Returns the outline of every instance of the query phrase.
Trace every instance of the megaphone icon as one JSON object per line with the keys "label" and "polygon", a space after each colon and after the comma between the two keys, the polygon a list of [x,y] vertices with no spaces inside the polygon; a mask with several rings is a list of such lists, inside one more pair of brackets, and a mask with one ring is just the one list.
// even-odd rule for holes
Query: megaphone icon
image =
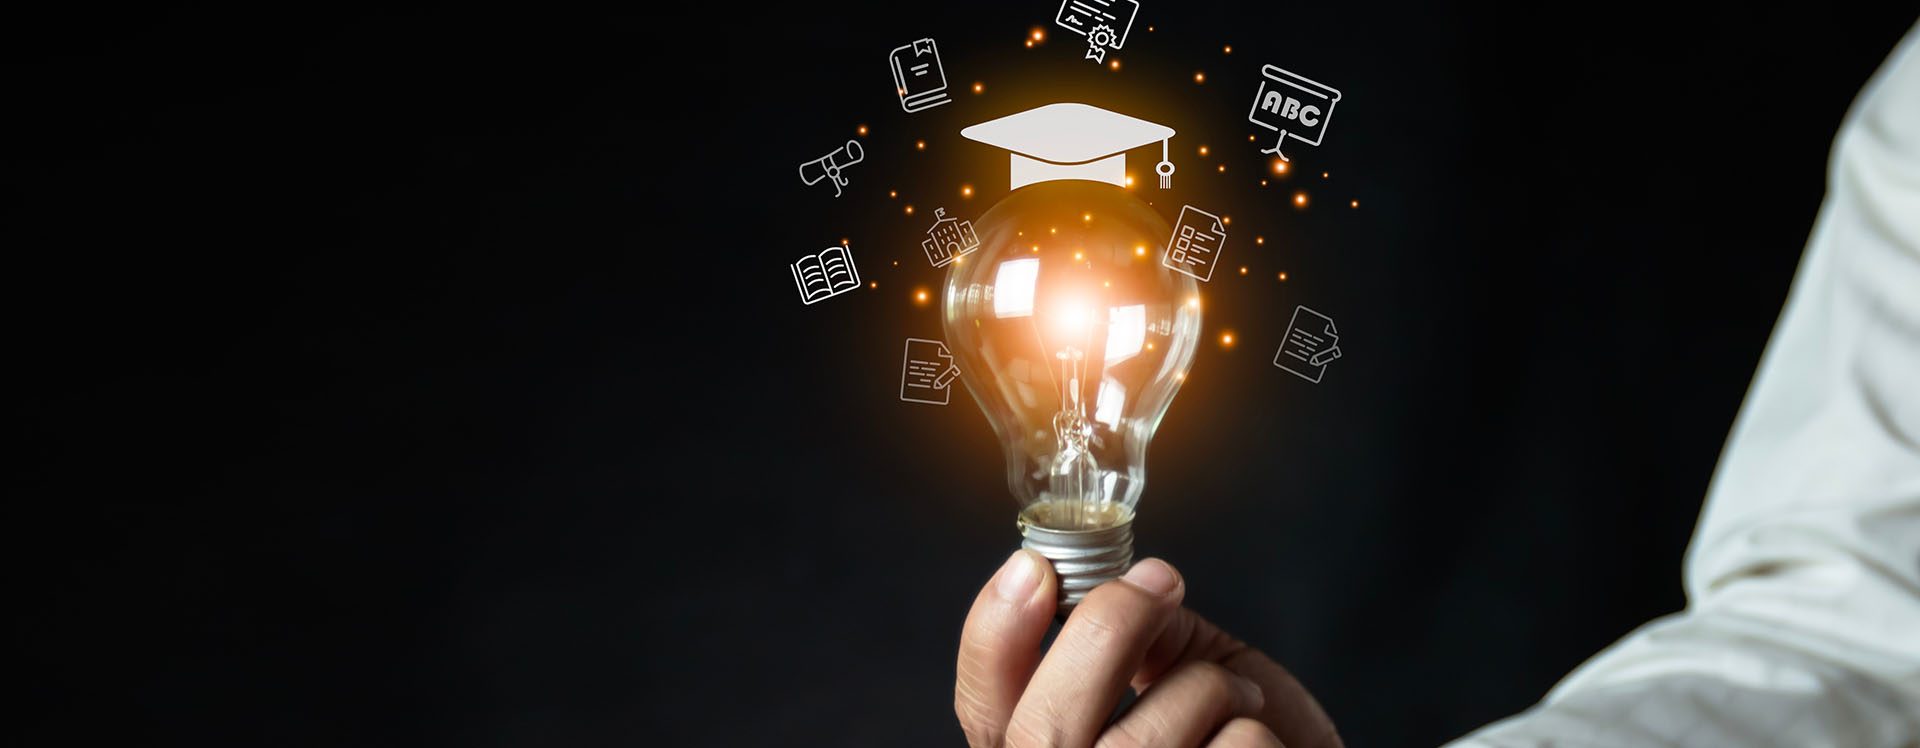
{"label": "megaphone icon", "polygon": [[844,168],[863,161],[864,153],[860,144],[854,140],[850,140],[843,146],[818,159],[803,163],[799,168],[799,175],[805,185],[813,185],[824,179],[832,180],[838,198],[842,193],[841,187],[849,183],[841,173]]}

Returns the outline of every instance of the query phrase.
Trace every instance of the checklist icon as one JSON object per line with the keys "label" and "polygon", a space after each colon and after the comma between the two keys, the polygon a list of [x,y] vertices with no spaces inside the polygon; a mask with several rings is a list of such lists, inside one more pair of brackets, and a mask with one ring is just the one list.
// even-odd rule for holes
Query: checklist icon
{"label": "checklist icon", "polygon": [[1163,260],[1164,266],[1204,282],[1209,281],[1226,237],[1224,225],[1219,217],[1191,206],[1183,206]]}

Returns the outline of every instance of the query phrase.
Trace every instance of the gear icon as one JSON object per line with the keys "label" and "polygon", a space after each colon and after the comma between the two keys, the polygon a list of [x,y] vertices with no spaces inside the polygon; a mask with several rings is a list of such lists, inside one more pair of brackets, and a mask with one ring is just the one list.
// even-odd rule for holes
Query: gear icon
{"label": "gear icon", "polygon": [[1117,48],[1116,44],[1117,38],[1114,30],[1105,24],[1094,26],[1089,32],[1087,38],[1090,45],[1098,47],[1112,47]]}

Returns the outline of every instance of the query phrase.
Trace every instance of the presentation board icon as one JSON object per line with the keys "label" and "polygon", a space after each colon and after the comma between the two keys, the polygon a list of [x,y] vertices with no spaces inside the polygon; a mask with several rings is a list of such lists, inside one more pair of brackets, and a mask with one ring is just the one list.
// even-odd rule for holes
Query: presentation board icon
{"label": "presentation board icon", "polygon": [[833,297],[859,287],[860,279],[848,246],[832,246],[816,254],[802,257],[790,266],[791,271],[803,304],[810,305],[824,299]]}
{"label": "presentation board icon", "polygon": [[1338,90],[1270,64],[1263,67],[1263,76],[1249,114],[1249,122],[1278,133],[1274,147],[1262,149],[1260,153],[1270,153],[1290,161],[1280,148],[1289,136],[1309,145],[1318,146],[1325,135],[1334,107],[1342,96]]}
{"label": "presentation board icon", "polygon": [[903,360],[901,387],[901,401],[940,405],[949,405],[952,381],[960,374],[950,351],[942,341],[910,338],[906,342]]}
{"label": "presentation board icon", "polygon": [[891,50],[889,57],[889,63],[901,105],[906,112],[914,113],[951,102],[947,94],[947,84],[935,41],[931,38],[924,38]]}
{"label": "presentation board icon", "polygon": [[1330,362],[1341,357],[1341,350],[1338,345],[1339,336],[1332,319],[1303,306],[1297,306],[1274,360],[1275,365],[1315,384],[1320,382]]}
{"label": "presentation board icon", "polygon": [[1107,49],[1119,50],[1123,47],[1139,8],[1138,0],[1064,0],[1056,16],[1056,24],[1086,38],[1089,45],[1084,58],[1093,60],[1098,64],[1102,63]]}
{"label": "presentation board icon", "polygon": [[937,208],[936,213],[936,222],[927,232],[928,238],[922,242],[922,247],[933,267],[943,267],[958,258],[979,248],[980,243],[970,221],[961,221],[945,216],[945,208]]}
{"label": "presentation board icon", "polygon": [[834,187],[836,198],[842,194],[842,188],[849,183],[841,170],[864,160],[864,151],[857,140],[848,140],[845,145],[820,158],[800,164],[799,174],[803,184],[810,186],[825,180],[831,181]]}
{"label": "presentation board icon", "polygon": [[1227,236],[1224,224],[1219,217],[1189,205],[1183,206],[1162,261],[1164,266],[1204,282],[1209,281]]}

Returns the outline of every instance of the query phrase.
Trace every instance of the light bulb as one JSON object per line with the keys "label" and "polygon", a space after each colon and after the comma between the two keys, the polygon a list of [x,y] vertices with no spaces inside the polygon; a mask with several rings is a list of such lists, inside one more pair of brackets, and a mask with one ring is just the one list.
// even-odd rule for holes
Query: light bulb
{"label": "light bulb", "polygon": [[957,357],[962,378],[991,423],[1003,447],[1009,488],[1017,501],[1023,545],[1051,559],[1061,581],[1061,613],[1067,612],[1094,586],[1124,574],[1132,559],[1132,524],[1145,484],[1148,444],[1190,367],[1201,335],[1201,313],[1195,279],[1162,266],[1158,259],[1171,231],[1155,210],[1120,187],[1091,180],[1046,181],[1017,189],[974,221],[981,247],[967,263],[951,266],[942,302],[945,338]]}

